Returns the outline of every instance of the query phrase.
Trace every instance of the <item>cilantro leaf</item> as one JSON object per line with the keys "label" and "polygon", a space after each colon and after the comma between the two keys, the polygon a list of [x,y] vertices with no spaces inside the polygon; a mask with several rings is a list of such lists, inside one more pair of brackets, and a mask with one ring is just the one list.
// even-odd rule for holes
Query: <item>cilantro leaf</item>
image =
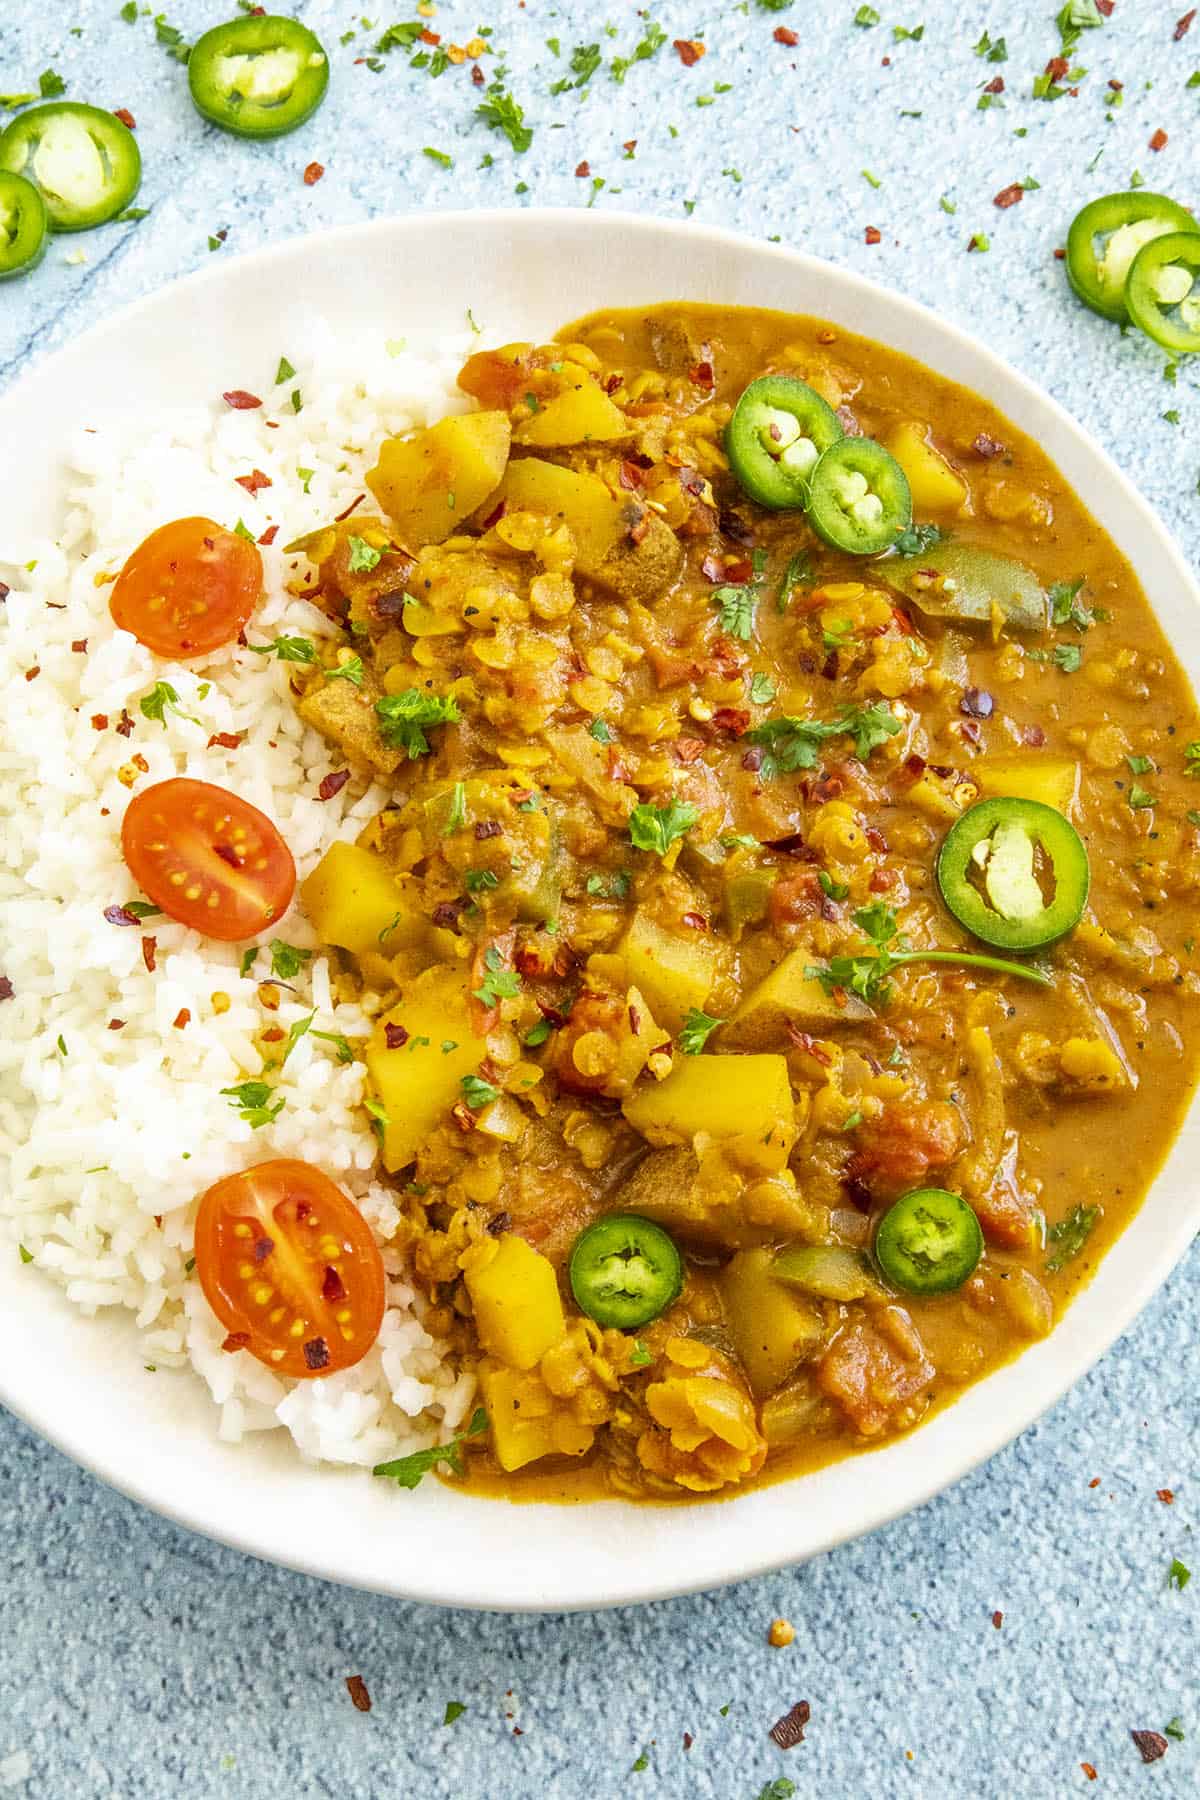
{"label": "cilantro leaf", "polygon": [[180,705],[177,690],[169,683],[161,679],[140,702],[140,710],[147,719],[159,722],[165,730],[167,709],[198,726],[201,722],[192,715],[186,713]]}
{"label": "cilantro leaf", "polygon": [[719,607],[721,627],[728,635],[746,642],[752,635],[758,591],[752,584],[720,586],[713,591],[712,600]]}
{"label": "cilantro leaf", "polygon": [[484,973],[481,987],[472,993],[487,1008],[494,1006],[499,999],[516,997],[520,991],[520,976],[513,970],[505,967],[500,951],[493,944],[484,954]]}
{"label": "cilantro leaf", "polygon": [[1168,1584],[1181,1592],[1188,1584],[1191,1578],[1191,1571],[1180,1559],[1174,1558],[1171,1563],[1168,1572]]}
{"label": "cilantro leaf", "polygon": [[805,550],[794,553],[789,561],[777,595],[777,611],[782,614],[787,610],[794,588],[801,585],[809,587],[814,579],[814,571],[811,554]]}
{"label": "cilantro leaf", "polygon": [[377,1465],[372,1470],[372,1475],[395,1480],[402,1489],[415,1489],[426,1474],[440,1465],[446,1465],[456,1474],[461,1475],[464,1471],[462,1447],[467,1440],[480,1436],[488,1429],[487,1411],[481,1407],[474,1411],[465,1430],[446,1444],[415,1452],[403,1457]]}
{"label": "cilantro leaf", "polygon": [[745,734],[746,741],[768,747],[760,768],[765,778],[812,768],[817,765],[819,748],[826,740],[843,735],[854,737],[856,756],[863,759],[901,729],[901,724],[886,704],[878,703],[865,708],[848,708],[833,721],[803,720],[786,714],[766,720]]}
{"label": "cilantro leaf", "polygon": [[1049,1228],[1046,1241],[1055,1247],[1045,1266],[1049,1271],[1058,1272],[1081,1251],[1099,1216],[1098,1206],[1085,1207],[1078,1203],[1065,1218]]}
{"label": "cilantro leaf", "polygon": [[437,724],[458,722],[461,717],[456,700],[451,696],[441,696],[425,693],[414,687],[395,695],[384,696],[376,702],[380,734],[384,742],[392,747],[405,749],[410,761],[429,753],[431,747],[425,734],[425,727]]}
{"label": "cilantro leaf", "polygon": [[314,952],[310,950],[292,946],[277,938],[270,941],[271,969],[272,975],[283,981],[290,981],[301,972],[304,964],[310,960]]}
{"label": "cilantro leaf", "polygon": [[382,551],[369,544],[360,536],[350,535],[347,540],[350,552],[348,568],[351,573],[371,572],[382,559]]}
{"label": "cilantro leaf", "polygon": [[711,1016],[695,1008],[689,1008],[679,1034],[679,1045],[685,1055],[696,1055],[702,1052],[711,1033],[725,1022],[723,1019]]}
{"label": "cilantro leaf", "polygon": [[629,819],[630,838],[634,847],[664,856],[675,841],[685,835],[699,820],[699,812],[696,806],[673,797],[668,804],[659,807],[644,802],[634,808]]}
{"label": "cilantro leaf", "polygon": [[247,644],[246,647],[254,653],[266,657],[275,656],[281,662],[291,662],[310,665],[316,661],[316,647],[308,637],[282,635],[270,642],[262,644]]}
{"label": "cilantro leaf", "polygon": [[487,96],[475,109],[477,115],[492,129],[501,131],[508,139],[515,153],[522,154],[528,150],[533,140],[533,129],[524,124],[524,110],[511,95],[494,83]]}
{"label": "cilantro leaf", "polygon": [[909,556],[921,554],[937,543],[946,539],[950,535],[935,523],[913,523],[896,539],[892,549],[901,556]]}
{"label": "cilantro leaf", "polygon": [[461,1085],[466,1105],[473,1110],[479,1110],[491,1104],[500,1097],[500,1090],[477,1074],[468,1074],[461,1077]]}
{"label": "cilantro leaf", "polygon": [[229,1098],[236,1107],[242,1119],[254,1129],[258,1129],[273,1121],[283,1109],[285,1103],[281,1098],[273,1106],[269,1105],[273,1091],[268,1082],[248,1080],[237,1085],[219,1090],[221,1095]]}

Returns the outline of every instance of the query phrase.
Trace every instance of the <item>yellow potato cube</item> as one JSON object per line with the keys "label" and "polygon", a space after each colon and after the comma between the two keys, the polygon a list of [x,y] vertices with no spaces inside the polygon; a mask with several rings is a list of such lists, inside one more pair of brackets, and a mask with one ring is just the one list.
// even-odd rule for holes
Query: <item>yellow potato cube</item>
{"label": "yellow potato cube", "polygon": [[983,797],[1006,796],[1040,802],[1067,814],[1071,811],[1078,787],[1079,767],[1077,762],[1064,758],[1014,755],[1006,757],[983,757],[971,765],[971,775],[977,784]]}
{"label": "yellow potato cube", "polygon": [[655,1016],[673,1033],[679,1030],[689,1009],[702,1009],[713,986],[716,970],[716,947],[705,935],[692,931],[685,936],[666,930],[639,913],[616,951],[624,960],[626,983],[638,987],[645,996]]}
{"label": "yellow potato cube", "polygon": [[359,956],[382,951],[392,954],[404,946],[427,938],[428,922],[407,900],[404,889],[382,858],[358,845],[336,842],[300,886],[301,901],[320,939]]}
{"label": "yellow potato cube", "polygon": [[408,437],[385,439],[380,448],[378,464],[366,475],[367,486],[393,522],[404,548],[413,550],[427,544],[440,543],[464,527],[465,520],[500,484],[508,458],[512,430],[506,412],[483,411],[446,418]]}
{"label": "yellow potato cube", "polygon": [[786,1060],[782,1055],[700,1055],[677,1057],[670,1074],[660,1082],[642,1085],[624,1104],[625,1118],[650,1142],[659,1145],[690,1142],[701,1131],[719,1139],[744,1135],[764,1139],[777,1133],[789,1137],[794,1131],[794,1107]]}
{"label": "yellow potato cube", "polygon": [[589,442],[602,443],[626,436],[630,428],[626,417],[591,376],[581,375],[579,382],[557,396],[543,402],[537,412],[515,430],[514,442],[524,445],[551,448],[572,446]]}
{"label": "yellow potato cube", "polygon": [[511,1472],[555,1451],[552,1411],[530,1412],[532,1382],[518,1370],[486,1364],[479,1374],[481,1396],[488,1415],[493,1450],[503,1470]]}
{"label": "yellow potato cube", "polygon": [[509,463],[497,500],[506,499],[509,509],[547,515],[554,524],[566,523],[575,542],[577,566],[585,572],[594,572],[623,539],[627,530],[627,503],[615,498],[599,478],[535,458],[523,457]]}
{"label": "yellow potato cube", "polygon": [[824,1326],[815,1306],[771,1274],[776,1252],[770,1248],[741,1250],[730,1261],[720,1278],[726,1321],[755,1396],[761,1398],[775,1391],[788,1379],[807,1350],[821,1338]]}
{"label": "yellow potato cube", "polygon": [[[424,971],[407,984],[397,1005],[381,1019],[364,1055],[371,1084],[386,1117],[382,1135],[382,1161],[392,1173],[413,1160],[421,1146],[462,1095],[461,1078],[476,1071],[485,1054],[485,1040],[474,1035],[470,1020],[467,976],[461,969],[438,965]],[[406,1035],[401,1043],[388,1046],[388,1025],[394,1041],[399,1027]]]}
{"label": "yellow potato cube", "polygon": [[884,441],[885,446],[900,465],[909,481],[914,508],[918,513],[959,511],[967,498],[967,485],[929,440],[926,426],[915,422],[903,422],[895,427]]}
{"label": "yellow potato cube", "polygon": [[486,1352],[513,1369],[530,1370],[565,1333],[566,1323],[553,1264],[519,1236],[508,1233],[494,1244],[475,1245],[463,1258],[465,1283],[472,1302],[479,1341]]}
{"label": "yellow potato cube", "polygon": [[842,1006],[834,996],[827,994],[818,979],[806,974],[813,961],[810,953],[803,949],[790,952],[762,982],[752,989],[720,1033],[721,1049],[759,1051],[786,1045],[788,1024],[805,1031],[822,1033],[836,1026],[858,1022],[870,1016],[870,1009],[853,995],[847,995]]}

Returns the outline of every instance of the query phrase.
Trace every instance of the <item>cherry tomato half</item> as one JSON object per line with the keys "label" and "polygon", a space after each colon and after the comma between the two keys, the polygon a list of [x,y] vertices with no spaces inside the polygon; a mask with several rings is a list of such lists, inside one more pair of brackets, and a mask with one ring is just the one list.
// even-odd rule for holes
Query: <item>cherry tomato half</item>
{"label": "cherry tomato half", "polygon": [[247,939],[276,922],[288,908],[295,888],[296,870],[290,850],[272,821],[252,805],[222,787],[188,778],[172,778],[147,788],[130,802],[122,826],[122,852],[139,887],[169,916],[211,938],[228,941]]}
{"label": "cherry tomato half", "polygon": [[195,1232],[196,1271],[208,1304],[230,1334],[226,1349],[244,1348],[278,1374],[305,1379],[333,1373],[357,1364],[377,1340],[385,1305],[385,1274],[381,1254],[366,1220],[352,1200],[319,1169],[300,1160],[278,1159],[262,1163],[215,1183],[202,1197]]}
{"label": "cherry tomato half", "polygon": [[158,655],[174,658],[204,655],[238,638],[261,594],[263,582],[262,560],[256,544],[204,517],[190,517],[169,523],[152,532],[128,558],[109,598],[113,621]]}

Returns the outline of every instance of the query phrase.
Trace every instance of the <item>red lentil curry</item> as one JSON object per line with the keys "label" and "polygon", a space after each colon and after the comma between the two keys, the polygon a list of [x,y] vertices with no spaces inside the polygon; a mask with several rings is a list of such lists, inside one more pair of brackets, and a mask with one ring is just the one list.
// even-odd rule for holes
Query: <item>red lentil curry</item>
{"label": "red lentil curry", "polygon": [[380,514],[358,514],[307,539],[322,603],[346,638],[295,681],[301,714],[394,795],[357,845],[335,845],[301,890],[317,934],[337,951],[341,986],[379,1021],[366,1055],[371,1110],[430,1327],[478,1377],[482,1414],[456,1456],[472,1489],[544,1498],[717,1496],[887,1440],[1045,1333],[1133,1215],[1185,1109],[1198,1054],[1190,916],[1200,872],[1196,704],[1129,566],[1037,447],[981,400],[896,353],[809,318],[677,305],[587,318],[550,343],[480,351],[459,375],[477,409],[385,445],[368,481]]}

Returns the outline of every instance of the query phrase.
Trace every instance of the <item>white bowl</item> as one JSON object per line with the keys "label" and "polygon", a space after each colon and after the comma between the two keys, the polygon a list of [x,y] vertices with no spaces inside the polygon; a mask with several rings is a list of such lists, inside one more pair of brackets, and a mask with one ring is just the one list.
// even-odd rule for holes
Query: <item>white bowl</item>
{"label": "white bowl", "polygon": [[[696,1591],[799,1561],[872,1529],[931,1497],[1009,1441],[1085,1373],[1166,1278],[1197,1230],[1193,1169],[1200,1126],[1195,1108],[1142,1210],[1052,1336],[976,1386],[924,1428],[871,1454],[720,1504],[635,1509],[616,1501],[581,1506],[507,1505],[460,1495],[431,1480],[410,1494],[367,1476],[305,1466],[281,1433],[230,1448],[214,1437],[215,1410],[198,1380],[182,1375],[147,1382],[132,1329],[115,1315],[86,1320],[12,1255],[0,1258],[0,1399],[53,1443],[115,1487],[182,1524],[241,1549],[320,1576],[423,1601],[521,1611],[596,1607]],[[72,426],[98,414],[158,407],[165,395],[203,403],[251,370],[273,364],[281,347],[279,321],[300,295],[334,319],[385,333],[460,325],[470,305],[492,342],[537,337],[598,306],[628,306],[677,299],[742,303],[819,315],[910,354],[990,400],[1045,449],[1130,559],[1195,683],[1200,672],[1197,586],[1167,532],[1105,453],[1053,401],[981,345],[919,305],[810,257],[713,230],[608,213],[529,211],[409,216],[290,242],[185,279],[121,313],[43,363],[0,399],[0,495],[11,516],[30,531],[53,535],[61,495],[56,453]]]}

